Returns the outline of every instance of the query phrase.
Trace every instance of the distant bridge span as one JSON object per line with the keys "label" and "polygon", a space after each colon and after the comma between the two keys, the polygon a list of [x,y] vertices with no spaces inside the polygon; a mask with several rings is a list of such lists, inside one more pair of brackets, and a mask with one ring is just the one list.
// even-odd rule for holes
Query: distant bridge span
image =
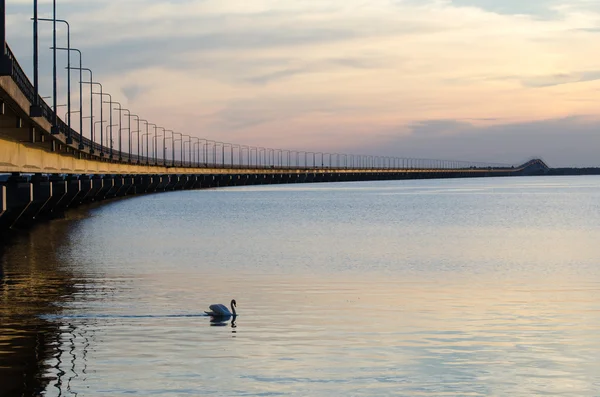
{"label": "distant bridge span", "polygon": [[[146,121],[146,134],[141,134],[138,118],[137,145],[132,139],[130,114],[128,129],[123,128],[119,115],[118,150],[110,143],[95,141],[91,126],[89,139],[67,126],[35,92],[33,86],[6,44],[0,62],[0,174],[11,174],[0,180],[0,231],[60,213],[79,204],[122,196],[163,191],[257,184],[375,180],[537,175],[546,173],[549,167],[541,160],[535,159],[518,166],[502,164],[314,152],[255,147],[214,141],[171,132],[171,137],[167,137],[167,129],[159,137],[155,124],[153,132]],[[157,149],[162,138],[161,154]],[[124,130],[128,130],[127,137],[121,136]]]}

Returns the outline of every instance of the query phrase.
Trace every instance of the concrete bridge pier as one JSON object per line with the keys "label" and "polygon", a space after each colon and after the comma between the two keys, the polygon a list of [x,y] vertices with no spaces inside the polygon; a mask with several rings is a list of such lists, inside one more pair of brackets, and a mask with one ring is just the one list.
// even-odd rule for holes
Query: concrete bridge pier
{"label": "concrete bridge pier", "polygon": [[63,177],[56,175],[49,177],[49,180],[52,185],[52,196],[46,205],[43,210],[38,216],[44,215],[47,216],[51,216],[56,213],[58,208],[61,204],[66,196],[67,192],[67,183]]}
{"label": "concrete bridge pier", "polygon": [[208,188],[212,187],[212,175],[203,175],[200,177],[201,183],[201,188]]}
{"label": "concrete bridge pier", "polygon": [[108,199],[116,197],[118,193],[122,188],[124,184],[124,178],[121,176],[113,176],[112,178],[111,176],[112,182],[112,186],[108,192],[107,193],[105,198]]}
{"label": "concrete bridge pier", "polygon": [[71,206],[75,206],[79,205],[83,202],[85,197],[90,193],[92,188],[92,184],[89,176],[86,175],[82,176],[74,176],[75,179],[79,181],[79,185],[80,191],[76,197],[74,201],[72,201]]}
{"label": "concrete bridge pier", "polygon": [[86,197],[86,199],[90,201],[94,201],[101,200],[101,197],[99,197],[100,193],[102,190],[104,186],[104,179],[100,176],[94,176],[94,177],[90,179],[90,183],[91,187]]}
{"label": "concrete bridge pier", "polygon": [[26,178],[19,175],[14,175],[9,178],[5,185],[6,199],[4,207],[6,208],[0,218],[0,229],[5,229],[12,228],[25,212],[34,200],[33,185]]}
{"label": "concrete bridge pier", "polygon": [[145,192],[149,193],[157,191],[157,189],[159,186],[161,182],[161,180],[160,176],[156,175],[152,175],[147,177],[149,182],[146,188]]}
{"label": "concrete bridge pier", "polygon": [[123,178],[123,184],[119,190],[117,192],[117,196],[120,197],[125,196],[133,192],[135,193],[133,188],[135,181],[134,183],[134,178],[131,176],[127,176]]}
{"label": "concrete bridge pier", "polygon": [[227,187],[227,186],[231,186],[233,185],[232,176],[230,175],[221,175],[220,178],[220,186]]}
{"label": "concrete bridge pier", "polygon": [[107,197],[109,193],[114,187],[114,178],[111,176],[104,176],[102,179],[102,188],[101,188],[96,196],[96,201],[101,201],[107,198]]}
{"label": "concrete bridge pier", "polygon": [[135,176],[134,175],[133,180],[132,194],[140,194],[145,193],[145,188],[146,186],[145,181],[146,177],[144,176]]}
{"label": "concrete bridge pier", "polygon": [[72,208],[77,206],[80,202],[80,195],[82,191],[81,185],[81,181],[77,177],[73,176],[68,176],[66,180],[67,184],[67,190],[66,194],[64,198],[64,202],[60,202],[64,205],[64,208]]}
{"label": "concrete bridge pier", "polygon": [[186,175],[179,175],[175,177],[176,181],[173,187],[173,190],[184,190],[188,180]]}
{"label": "concrete bridge pier", "polygon": [[219,187],[224,186],[221,175],[213,175],[213,181],[211,185],[211,187]]}
{"label": "concrete bridge pier", "polygon": [[0,219],[4,213],[5,213],[7,209],[6,200],[6,186],[2,185],[0,185]]}
{"label": "concrete bridge pier", "polygon": [[24,212],[19,222],[33,222],[41,214],[52,198],[53,194],[53,187],[47,176],[43,176],[40,174],[36,174],[31,178],[31,182],[33,191],[33,199],[31,204]]}
{"label": "concrete bridge pier", "polygon": [[161,181],[157,189],[159,191],[171,191],[175,190],[176,185],[179,183],[179,176],[177,175],[164,175],[159,177]]}
{"label": "concrete bridge pier", "polygon": [[191,190],[189,189],[194,189],[197,184],[198,178],[198,176],[196,175],[191,175],[187,176],[187,180],[188,179],[186,184],[184,187],[184,189]]}
{"label": "concrete bridge pier", "polygon": [[89,202],[93,200],[93,190],[94,192],[93,179],[88,175],[83,175],[78,179],[80,179],[82,188],[82,192],[79,199],[80,203]]}

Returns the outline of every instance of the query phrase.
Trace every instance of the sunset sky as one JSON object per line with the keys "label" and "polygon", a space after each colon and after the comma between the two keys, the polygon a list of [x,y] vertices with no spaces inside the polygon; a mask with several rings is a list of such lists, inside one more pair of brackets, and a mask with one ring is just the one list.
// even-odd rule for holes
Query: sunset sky
{"label": "sunset sky", "polygon": [[[235,143],[302,150],[521,163],[532,157],[542,157],[552,166],[600,166],[600,18],[600,3],[596,0],[176,0],[58,0],[58,16],[71,22],[72,46],[83,50],[83,65],[94,70],[94,79],[131,111],[169,129],[201,137]],[[7,0],[7,41],[31,77],[31,32],[32,0]],[[42,95],[51,95],[51,24],[40,24]],[[65,55],[61,54],[61,103],[65,102]],[[51,17],[51,2],[40,0],[40,17]],[[60,24],[59,45],[65,45],[64,30]]]}

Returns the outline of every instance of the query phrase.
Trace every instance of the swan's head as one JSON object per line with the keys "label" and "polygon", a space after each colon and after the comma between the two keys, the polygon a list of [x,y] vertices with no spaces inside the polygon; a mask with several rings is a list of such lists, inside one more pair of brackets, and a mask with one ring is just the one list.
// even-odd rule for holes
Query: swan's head
{"label": "swan's head", "polygon": [[237,306],[237,304],[234,298],[233,300],[232,298],[231,302],[231,306]]}

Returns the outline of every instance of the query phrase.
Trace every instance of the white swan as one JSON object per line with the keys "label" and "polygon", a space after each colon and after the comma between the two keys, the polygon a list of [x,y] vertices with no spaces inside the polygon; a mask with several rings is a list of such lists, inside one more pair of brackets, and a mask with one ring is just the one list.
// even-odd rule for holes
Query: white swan
{"label": "white swan", "polygon": [[213,304],[209,306],[210,311],[205,311],[206,314],[213,317],[223,317],[236,316],[236,312],[235,308],[237,304],[235,300],[236,299],[232,299],[230,304],[231,306],[231,313],[225,305],[221,304]]}

